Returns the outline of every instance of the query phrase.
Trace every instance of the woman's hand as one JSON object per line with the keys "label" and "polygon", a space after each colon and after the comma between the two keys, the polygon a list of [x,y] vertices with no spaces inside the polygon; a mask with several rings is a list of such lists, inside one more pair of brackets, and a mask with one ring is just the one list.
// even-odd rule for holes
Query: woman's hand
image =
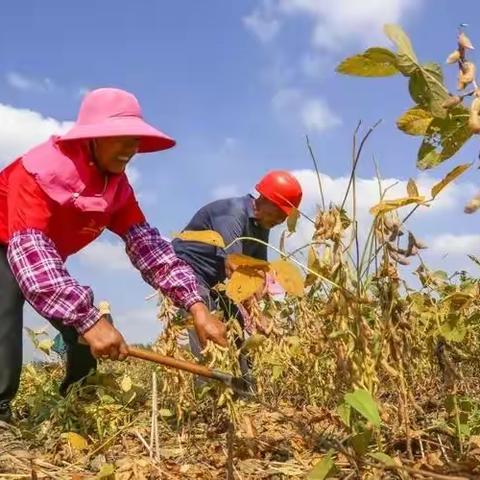
{"label": "woman's hand", "polygon": [[199,302],[190,307],[190,313],[192,314],[194,326],[200,341],[202,348],[206,346],[208,339],[221,346],[227,346],[226,327],[224,323],[217,317],[211,314],[205,304]]}
{"label": "woman's hand", "polygon": [[90,347],[93,356],[97,358],[108,358],[112,360],[124,360],[128,355],[128,347],[122,335],[103,315],[92,327],[83,334],[83,338]]}

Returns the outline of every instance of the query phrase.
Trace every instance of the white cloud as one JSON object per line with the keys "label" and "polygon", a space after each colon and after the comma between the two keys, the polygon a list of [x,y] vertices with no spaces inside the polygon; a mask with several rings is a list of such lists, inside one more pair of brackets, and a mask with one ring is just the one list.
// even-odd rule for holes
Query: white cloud
{"label": "white cloud", "polygon": [[331,1],[309,0],[278,0],[275,4],[256,10],[260,23],[267,18],[272,22],[275,18],[279,21],[287,17],[298,15],[306,16],[312,20],[313,24],[311,39],[313,45],[331,50],[337,50],[347,43],[359,42],[368,43],[373,40],[384,39],[382,28],[385,23],[399,22],[421,4],[421,0],[339,0]]}
{"label": "white cloud", "polygon": [[478,255],[480,252],[480,235],[476,234],[455,234],[448,233],[439,235],[432,238],[429,244],[431,252],[440,256],[446,256],[444,255],[459,257],[464,257],[468,254]]}
{"label": "white cloud", "polygon": [[243,18],[243,22],[246,28],[252,32],[260,41],[267,43],[275,38],[281,27],[281,22],[276,16],[275,0],[263,0],[263,2],[249,15]]}
{"label": "white cloud", "polygon": [[0,165],[12,161],[23,153],[37,144],[47,139],[50,135],[64,132],[70,128],[73,123],[69,122],[59,121],[50,117],[44,117],[40,113],[26,109],[18,109],[8,105],[0,104]]}
{"label": "white cloud", "polygon": [[327,106],[324,100],[316,99],[310,99],[305,101],[305,102],[301,108],[301,121],[308,131],[316,131],[320,132],[324,130],[341,124],[340,118]]}
{"label": "white cloud", "polygon": [[302,73],[307,77],[314,79],[318,79],[323,75],[327,68],[327,62],[325,57],[311,52],[306,52],[302,57],[300,61],[300,68]]}
{"label": "white cloud", "polygon": [[54,90],[55,86],[54,82],[48,78],[40,79],[36,79],[28,77],[20,73],[16,72],[8,72],[5,77],[7,82],[10,86],[19,90],[28,91],[46,92]]}
{"label": "white cloud", "polygon": [[279,117],[282,121],[287,122],[291,125],[301,125],[307,132],[320,132],[333,127],[338,126],[341,122],[340,118],[333,112],[323,99],[311,98],[298,89],[292,88],[278,90],[272,100],[272,106]]}
{"label": "white cloud", "polygon": [[118,271],[131,269],[132,266],[128,257],[125,252],[125,247],[123,243],[115,241],[98,239],[79,252],[78,256],[81,262],[94,267],[100,270],[110,270]]}

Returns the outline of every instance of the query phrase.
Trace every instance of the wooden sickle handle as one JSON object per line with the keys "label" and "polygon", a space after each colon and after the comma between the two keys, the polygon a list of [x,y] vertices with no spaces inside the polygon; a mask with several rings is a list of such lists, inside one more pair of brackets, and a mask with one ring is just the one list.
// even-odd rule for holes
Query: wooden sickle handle
{"label": "wooden sickle handle", "polygon": [[132,347],[128,347],[129,356],[157,363],[166,366],[185,371],[208,378],[216,378],[214,371],[205,366],[196,363],[183,360],[155,353],[155,352]]}

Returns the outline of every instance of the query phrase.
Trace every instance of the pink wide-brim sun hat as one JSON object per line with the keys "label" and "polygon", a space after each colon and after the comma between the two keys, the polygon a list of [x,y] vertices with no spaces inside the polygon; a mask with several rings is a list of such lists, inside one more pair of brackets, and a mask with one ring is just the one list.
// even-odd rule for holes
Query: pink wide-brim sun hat
{"label": "pink wide-brim sun hat", "polygon": [[60,141],[66,141],[107,137],[130,136],[139,138],[139,153],[153,152],[167,149],[173,147],[176,142],[167,135],[144,121],[140,105],[136,97],[132,94],[124,90],[113,88],[100,88],[87,93],[82,102],[77,119],[72,128],[59,138]]}

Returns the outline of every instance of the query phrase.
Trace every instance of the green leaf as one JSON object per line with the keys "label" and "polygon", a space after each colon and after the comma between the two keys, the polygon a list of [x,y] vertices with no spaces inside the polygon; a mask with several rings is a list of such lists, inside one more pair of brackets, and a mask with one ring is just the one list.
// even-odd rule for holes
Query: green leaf
{"label": "green leaf", "polygon": [[101,468],[98,474],[96,475],[95,480],[114,480],[115,478],[115,468],[113,464],[104,464]]}
{"label": "green leaf", "polygon": [[472,136],[472,132],[468,125],[468,110],[461,105],[450,111],[450,113],[446,119],[435,118],[428,127],[426,135],[419,150],[417,160],[417,166],[421,169],[427,169],[435,166],[447,159],[452,157],[466,142]]}
{"label": "green leaf", "polygon": [[335,466],[334,462],[332,458],[334,453],[333,450],[330,450],[321,461],[317,463],[314,467],[307,475],[306,480],[323,480],[327,478],[332,472]]}
{"label": "green leaf", "polygon": [[272,379],[275,380],[279,378],[282,375],[283,371],[283,367],[279,365],[274,365],[272,369]]}
{"label": "green leaf", "polygon": [[255,351],[259,350],[261,346],[265,343],[266,339],[267,338],[263,335],[256,333],[247,338],[247,339],[244,343],[241,349],[243,353],[248,352]]}
{"label": "green leaf", "polygon": [[389,24],[385,26],[385,33],[397,45],[397,66],[401,73],[410,78],[409,85],[409,90],[412,98],[418,105],[426,107],[430,111],[434,117],[445,118],[447,114],[447,110],[442,105],[449,97],[449,93],[443,83],[443,74],[441,68],[438,64],[429,63],[424,65],[420,64],[417,58],[410,40],[406,33],[397,25]]}
{"label": "green leaf", "polygon": [[422,170],[428,169],[434,167],[442,162],[441,154],[436,151],[434,146],[428,145],[424,142],[423,142],[418,152],[417,159],[417,167]]}
{"label": "green leaf", "polygon": [[357,434],[351,437],[349,441],[352,447],[359,456],[363,455],[367,452],[372,436],[372,430],[365,430],[365,431]]}
{"label": "green leaf", "polygon": [[362,389],[358,389],[351,393],[347,393],[345,396],[345,402],[350,405],[365,418],[373,424],[374,426],[379,427],[381,423],[381,420],[376,402],[372,396],[367,390]]}
{"label": "green leaf", "polygon": [[434,199],[446,186],[457,178],[461,175],[467,170],[469,169],[472,164],[471,163],[467,164],[463,164],[456,167],[452,170],[439,182],[433,186],[431,190],[431,195]]}
{"label": "green leaf", "polygon": [[369,456],[383,463],[388,466],[397,466],[397,465],[394,459],[390,456],[382,452],[377,452],[369,454]]}
{"label": "green leaf", "polygon": [[397,45],[397,67],[402,74],[410,78],[409,85],[410,94],[415,103],[424,108],[431,113],[433,117],[440,118],[446,118],[448,113],[447,109],[443,107],[444,102],[450,98],[448,90],[444,85],[442,69],[439,64],[429,63],[421,65],[416,56],[409,38],[400,26],[391,24],[385,25],[385,33]]}
{"label": "green leaf", "polygon": [[348,427],[350,426],[351,407],[350,405],[346,403],[341,403],[337,408],[337,413],[340,417],[343,423]]}
{"label": "green leaf", "polygon": [[463,317],[460,317],[460,315],[448,315],[446,320],[440,327],[440,332],[443,337],[448,341],[457,342],[461,342],[464,340],[467,333],[467,328],[463,320]]}
{"label": "green leaf", "polygon": [[434,117],[443,118],[447,117],[448,111],[443,106],[444,102],[449,98],[449,94],[443,82],[443,74],[441,68],[438,64],[431,63],[419,66],[410,76],[409,87],[410,94],[413,100],[419,105],[430,111]]}
{"label": "green leaf", "polygon": [[432,272],[430,276],[435,280],[439,282],[447,282],[449,278],[447,272],[441,270],[437,270],[433,272]]}
{"label": "green leaf", "polygon": [[400,26],[393,24],[387,24],[384,28],[385,33],[389,38],[397,47],[397,68],[405,75],[410,75],[417,67],[418,61],[409,38],[402,28]]}
{"label": "green leaf", "polygon": [[396,123],[398,128],[407,134],[417,136],[421,136],[425,135],[429,126],[433,119],[432,115],[422,107],[416,106],[406,111],[401,117],[399,117]]}
{"label": "green leaf", "polygon": [[398,73],[397,62],[397,58],[394,53],[387,49],[379,47],[373,47],[360,54],[345,59],[336,67],[336,72],[344,74],[365,77],[382,77],[394,75]]}

